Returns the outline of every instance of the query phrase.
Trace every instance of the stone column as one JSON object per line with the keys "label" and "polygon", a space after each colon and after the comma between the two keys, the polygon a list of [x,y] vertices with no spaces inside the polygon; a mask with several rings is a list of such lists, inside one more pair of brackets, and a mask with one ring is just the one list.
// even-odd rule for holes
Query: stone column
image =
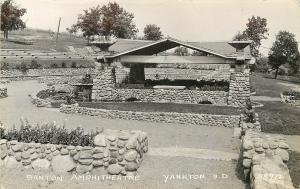
{"label": "stone column", "polygon": [[98,73],[96,77],[93,81],[92,96],[92,100],[106,101],[110,100],[114,100],[115,98],[114,89],[115,91],[115,85],[114,68],[112,67],[105,67],[102,69],[98,69],[97,71]]}

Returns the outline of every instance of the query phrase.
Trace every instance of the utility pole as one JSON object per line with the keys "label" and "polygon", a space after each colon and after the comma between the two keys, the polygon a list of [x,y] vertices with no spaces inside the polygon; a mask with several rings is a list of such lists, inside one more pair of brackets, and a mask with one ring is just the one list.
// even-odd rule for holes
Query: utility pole
{"label": "utility pole", "polygon": [[61,21],[61,17],[59,17],[59,19],[57,31],[56,40],[56,44],[58,41],[58,37],[60,26]]}

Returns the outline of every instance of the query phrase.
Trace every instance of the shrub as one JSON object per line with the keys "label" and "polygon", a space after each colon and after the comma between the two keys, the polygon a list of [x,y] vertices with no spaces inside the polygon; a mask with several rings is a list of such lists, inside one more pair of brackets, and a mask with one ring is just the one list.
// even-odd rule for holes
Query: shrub
{"label": "shrub", "polygon": [[62,62],[61,66],[62,68],[66,68],[66,63],[64,62]]}
{"label": "shrub", "polygon": [[77,63],[76,62],[72,62],[71,67],[72,68],[77,68]]}
{"label": "shrub", "polygon": [[246,102],[246,109],[244,111],[245,118],[245,122],[250,123],[255,123],[256,121],[255,113],[251,104],[251,102],[252,101],[248,100]]}
{"label": "shrub", "polygon": [[140,100],[134,97],[129,97],[131,98],[127,98],[125,101],[129,102],[140,101]]}
{"label": "shrub", "polygon": [[1,65],[0,69],[3,70],[8,70],[9,68],[9,66],[7,62],[2,62]]}
{"label": "shrub", "polygon": [[85,146],[94,146],[93,141],[94,136],[97,134],[92,131],[88,133],[84,132],[83,128],[79,127],[69,130],[65,128],[65,124],[61,126],[54,123],[49,123],[41,125],[37,124],[36,126],[32,126],[26,119],[25,121],[21,121],[21,125],[19,129],[16,129],[15,126],[11,129],[6,131],[5,130],[1,131],[0,129],[0,135],[1,139],[13,140],[17,140],[20,142],[24,142],[28,143],[33,142],[45,144],[49,143],[54,144],[71,145],[78,146],[76,145]]}
{"label": "shrub", "polygon": [[27,72],[29,68],[27,66],[25,62],[22,62],[22,63],[16,66],[16,68],[20,70],[21,72],[26,73]]}
{"label": "shrub", "polygon": [[58,65],[56,63],[52,63],[50,66],[50,68],[58,68]]}
{"label": "shrub", "polygon": [[213,104],[213,103],[207,100],[203,100],[203,101],[198,102],[198,104]]}
{"label": "shrub", "polygon": [[32,69],[37,69],[41,67],[41,65],[36,61],[38,60],[32,60],[29,67]]}

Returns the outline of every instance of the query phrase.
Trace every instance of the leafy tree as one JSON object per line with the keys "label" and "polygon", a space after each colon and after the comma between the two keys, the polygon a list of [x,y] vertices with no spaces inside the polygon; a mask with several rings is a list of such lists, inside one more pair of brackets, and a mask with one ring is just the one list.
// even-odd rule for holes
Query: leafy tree
{"label": "leafy tree", "polygon": [[13,0],[5,0],[1,6],[1,31],[5,32],[4,33],[4,39],[7,40],[8,38],[8,32],[14,30],[24,29],[26,26],[25,22],[22,21],[21,17],[26,13],[26,9],[17,7],[17,6],[12,3],[14,3]]}
{"label": "leafy tree", "polygon": [[148,24],[144,29],[144,39],[149,40],[157,40],[162,39],[163,35],[160,29],[161,28],[154,24]]}
{"label": "leafy tree", "polygon": [[77,23],[75,24],[70,27],[76,30],[80,29],[83,33],[83,36],[87,38],[89,44],[90,38],[90,37],[94,35],[98,35],[100,32],[100,25],[101,13],[102,15],[100,6],[96,6],[98,7],[91,8],[88,10],[84,10],[84,13],[79,15],[78,18]]}
{"label": "leafy tree", "polygon": [[180,56],[184,56],[188,55],[188,49],[185,47],[179,46],[181,47],[177,47],[174,52],[176,55]]}
{"label": "leafy tree", "polygon": [[300,57],[298,49],[298,44],[295,38],[295,34],[291,33],[287,31],[280,31],[276,36],[276,41],[274,42],[269,54],[269,64],[270,64],[272,68],[276,70],[275,77],[276,79],[278,74],[279,68],[280,66],[286,63],[290,65],[294,70],[296,72],[298,71],[299,67],[299,59]]}
{"label": "leafy tree", "polygon": [[71,27],[75,29],[79,29],[83,32],[83,36],[87,38],[89,42],[91,36],[95,35],[114,36],[118,38],[131,38],[135,36],[138,31],[133,21],[134,15],[128,12],[117,4],[116,2],[112,3],[111,2],[106,5],[94,7],[88,10],[84,10],[84,13],[79,15],[78,19],[76,24]]}
{"label": "leafy tree", "polygon": [[118,38],[131,38],[135,37],[138,30],[136,27],[135,23],[133,22],[134,16],[134,14],[126,11],[126,10],[119,6],[116,2],[112,3],[111,2],[107,4],[109,5],[103,5],[101,8],[103,16],[101,20],[101,34],[104,35],[112,35]]}
{"label": "leafy tree", "polygon": [[66,28],[66,29],[70,35],[70,36],[75,35],[76,36],[77,31],[78,33],[78,27],[75,26],[77,25],[73,25],[69,28]]}
{"label": "leafy tree", "polygon": [[259,49],[261,45],[261,40],[266,39],[267,39],[268,31],[269,30],[267,27],[267,19],[265,18],[261,18],[260,16],[254,17],[256,16],[252,16],[252,17],[248,19],[248,23],[246,24],[247,28],[242,32],[240,32],[234,36],[234,40],[252,40],[252,42],[250,45],[251,55],[255,57],[258,57],[259,55]]}
{"label": "leafy tree", "polygon": [[233,38],[234,41],[241,41],[248,40],[250,39],[246,36],[245,32],[241,32],[239,31]]}
{"label": "leafy tree", "polygon": [[9,64],[7,62],[3,61],[2,64],[0,61],[0,70],[9,70]]}

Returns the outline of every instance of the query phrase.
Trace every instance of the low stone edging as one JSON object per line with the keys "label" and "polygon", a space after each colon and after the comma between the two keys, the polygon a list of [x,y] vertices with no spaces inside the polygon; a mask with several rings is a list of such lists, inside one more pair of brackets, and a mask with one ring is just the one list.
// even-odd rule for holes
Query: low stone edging
{"label": "low stone edging", "polygon": [[31,102],[38,107],[51,107],[51,101],[46,99],[42,99],[38,97],[37,96],[37,92],[34,92],[28,95],[31,99]]}
{"label": "low stone edging", "polygon": [[300,100],[292,100],[291,97],[293,96],[283,95],[282,93],[280,94],[282,101],[283,102],[289,104],[293,106],[300,107]]}
{"label": "low stone edging", "polygon": [[0,165],[9,168],[24,168],[48,170],[61,173],[74,172],[81,174],[101,169],[112,175],[126,175],[135,174],[141,163],[144,155],[148,150],[148,139],[146,133],[139,131],[127,131],[105,130],[103,132],[94,137],[94,141],[95,147],[87,146],[73,146],[49,144],[31,143],[23,143],[15,140],[11,141],[4,139],[0,140]]}
{"label": "low stone edging", "polygon": [[251,130],[247,130],[245,135],[242,139],[242,159],[243,161],[244,175],[246,179],[250,179],[250,184],[252,189],[269,188],[275,188],[290,189],[294,188],[289,174],[289,170],[285,164],[289,159],[289,155],[288,151],[289,147],[286,143],[284,138],[278,135],[269,135],[259,132]]}
{"label": "low stone edging", "polygon": [[81,107],[77,104],[68,105],[62,104],[60,108],[60,112],[71,114],[80,114],[92,116],[99,116],[103,118],[114,119],[135,120],[155,122],[171,123],[186,124],[193,124],[207,126],[220,126],[233,128],[234,127],[239,127],[240,121],[240,115],[223,115],[201,114],[186,113],[168,112],[145,112],[123,111],[116,110],[98,109]]}

